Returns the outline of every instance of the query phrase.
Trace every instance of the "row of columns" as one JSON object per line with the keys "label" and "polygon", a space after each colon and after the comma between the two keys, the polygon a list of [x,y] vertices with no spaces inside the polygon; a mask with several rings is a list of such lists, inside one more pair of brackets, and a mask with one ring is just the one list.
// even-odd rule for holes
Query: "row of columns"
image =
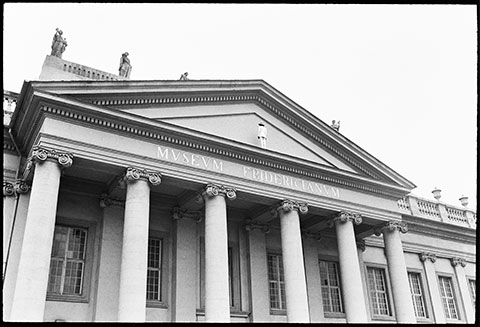
{"label": "row of columns", "polygon": [[[39,321],[43,320],[55,221],[61,170],[72,165],[73,155],[34,146],[30,163],[35,166],[29,206],[20,258],[10,320],[19,321]],[[128,168],[124,177],[127,187],[125,206],[118,306],[118,321],[145,321],[146,293],[146,277],[150,200],[150,187],[161,184],[161,173],[133,168]],[[234,200],[237,194],[235,189],[208,183],[201,194],[205,207],[205,321],[210,322],[230,322],[228,271],[227,208],[226,199]],[[273,212],[280,220],[288,322],[310,322],[310,315],[299,214],[308,212],[307,204],[285,199]],[[361,224],[362,216],[349,212],[342,212],[330,221],[330,225],[336,228],[344,303],[347,322],[367,322],[367,314],[363,291],[353,224]],[[416,322],[410,294],[408,280],[400,236],[400,232],[406,232],[406,225],[401,222],[390,222],[376,231],[377,236],[383,233],[397,320],[402,323]],[[265,286],[258,285],[265,297]]]}

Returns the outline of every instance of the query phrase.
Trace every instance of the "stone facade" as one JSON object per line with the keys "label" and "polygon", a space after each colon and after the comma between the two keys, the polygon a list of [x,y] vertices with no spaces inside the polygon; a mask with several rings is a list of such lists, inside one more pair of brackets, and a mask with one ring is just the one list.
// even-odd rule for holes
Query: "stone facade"
{"label": "stone facade", "polygon": [[[263,81],[123,81],[119,78],[97,82],[94,88],[82,81],[42,81],[26,82],[8,126],[4,126],[4,245],[4,319],[8,321],[247,322],[400,322],[405,323],[474,322],[475,308],[471,291],[475,278],[476,212],[407,195],[416,186],[390,168],[378,164],[371,156]],[[448,209],[446,219],[418,211],[425,202]],[[270,131],[266,148],[257,142],[258,116]],[[453,309],[444,310],[443,302],[453,303]]]}

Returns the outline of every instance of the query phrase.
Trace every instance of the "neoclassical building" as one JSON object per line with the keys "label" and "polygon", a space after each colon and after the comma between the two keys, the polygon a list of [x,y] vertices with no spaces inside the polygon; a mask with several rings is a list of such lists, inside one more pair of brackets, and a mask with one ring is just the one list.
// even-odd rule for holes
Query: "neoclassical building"
{"label": "neoclassical building", "polygon": [[4,196],[3,315],[5,321],[162,322],[258,322],[351,323],[356,322],[443,323],[475,321],[476,213],[466,206],[455,206],[436,199],[422,199],[411,194],[414,184],[384,164],[263,80],[132,80],[47,55],[39,81],[26,81],[19,93],[4,92]]}

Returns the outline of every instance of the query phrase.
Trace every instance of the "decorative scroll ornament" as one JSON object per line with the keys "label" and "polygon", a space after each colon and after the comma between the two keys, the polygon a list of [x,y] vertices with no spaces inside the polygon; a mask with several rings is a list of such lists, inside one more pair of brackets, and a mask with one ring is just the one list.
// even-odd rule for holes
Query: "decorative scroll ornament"
{"label": "decorative scroll ornament", "polygon": [[318,241],[320,241],[322,238],[322,236],[320,232],[311,232],[304,230],[302,230],[302,234],[304,237]]}
{"label": "decorative scroll ornament", "polygon": [[27,192],[30,190],[30,186],[25,182],[20,180],[18,180],[13,183],[9,182],[3,182],[4,192],[3,190],[4,196],[9,196],[28,193]]}
{"label": "decorative scroll ornament", "polygon": [[436,254],[424,252],[423,252],[419,254],[419,258],[421,262],[427,262],[425,261],[429,260],[433,263],[435,263],[437,259]]}
{"label": "decorative scroll ornament", "polygon": [[100,198],[100,204],[99,202],[100,207],[105,208],[113,205],[118,206],[124,206],[124,201],[116,199],[110,197],[106,194],[102,194]]}
{"label": "decorative scroll ornament", "polygon": [[5,182],[4,180],[3,185],[3,196],[11,196],[15,194],[14,189],[14,184],[9,182]]}
{"label": "decorative scroll ornament", "polygon": [[388,232],[392,232],[398,230],[403,233],[407,233],[408,231],[408,227],[406,222],[399,221],[395,221],[391,220],[393,221],[389,221],[383,226],[376,228],[374,232],[376,236],[380,236],[383,233]]}
{"label": "decorative scroll ornament", "polygon": [[59,165],[65,168],[70,167],[73,163],[73,154],[64,152],[60,152],[53,149],[49,149],[39,146],[34,146],[32,150],[32,155],[27,166],[27,170],[31,166],[32,162],[43,162],[49,159],[58,161]]}
{"label": "decorative scroll ornament", "polygon": [[288,199],[286,199],[282,201],[278,207],[272,209],[272,213],[273,217],[277,217],[279,211],[283,211],[285,213],[295,210],[302,214],[306,214],[308,211],[308,203],[303,203]]}
{"label": "decorative scroll ornament", "polygon": [[202,221],[203,220],[203,216],[201,212],[199,211],[191,211],[184,209],[179,208],[181,207],[174,207],[172,211],[172,219],[177,220],[179,220],[183,218],[195,220],[198,223]]}
{"label": "decorative scroll ornament", "polygon": [[199,203],[203,203],[204,197],[213,197],[218,195],[222,195],[227,197],[230,200],[235,200],[237,196],[236,193],[236,189],[223,186],[224,185],[219,185],[211,183],[209,183],[205,188],[200,191],[197,195],[196,201]]}
{"label": "decorative scroll ornament", "polygon": [[128,167],[125,174],[124,180],[127,182],[136,181],[142,178],[145,179],[153,185],[155,186],[161,184],[161,174],[158,172],[148,171],[144,169],[139,169],[131,167]]}
{"label": "decorative scroll ornament", "polygon": [[455,267],[459,264],[463,267],[467,266],[466,265],[466,261],[465,259],[456,257],[457,258],[451,258],[451,264],[454,268]]}
{"label": "decorative scroll ornament", "polygon": [[264,224],[256,222],[255,221],[251,219],[247,219],[245,224],[244,225],[245,230],[249,232],[253,230],[257,229],[265,233],[266,234],[270,233],[270,229],[268,224]]}
{"label": "decorative scroll ornament", "polygon": [[366,248],[366,245],[365,240],[361,239],[363,240],[356,240],[356,245],[358,250],[359,249],[363,252],[365,252]]}
{"label": "decorative scroll ornament", "polygon": [[337,221],[341,223],[345,223],[349,221],[351,221],[356,225],[358,225],[362,223],[362,217],[360,214],[352,212],[346,211],[340,211],[337,216],[333,218],[328,221],[328,225],[330,228],[334,226]]}

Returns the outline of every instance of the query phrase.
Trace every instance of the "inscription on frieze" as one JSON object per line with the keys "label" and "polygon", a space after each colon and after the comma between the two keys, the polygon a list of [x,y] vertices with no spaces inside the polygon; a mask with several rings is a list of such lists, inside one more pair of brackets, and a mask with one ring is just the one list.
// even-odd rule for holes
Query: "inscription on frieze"
{"label": "inscription on frieze", "polygon": [[291,176],[273,172],[265,169],[261,169],[235,163],[193,153],[162,146],[157,146],[157,158],[164,161],[180,164],[214,172],[218,172],[258,182],[272,185],[276,185],[294,190],[301,191],[313,194],[335,198],[340,198],[340,190],[339,188]]}

